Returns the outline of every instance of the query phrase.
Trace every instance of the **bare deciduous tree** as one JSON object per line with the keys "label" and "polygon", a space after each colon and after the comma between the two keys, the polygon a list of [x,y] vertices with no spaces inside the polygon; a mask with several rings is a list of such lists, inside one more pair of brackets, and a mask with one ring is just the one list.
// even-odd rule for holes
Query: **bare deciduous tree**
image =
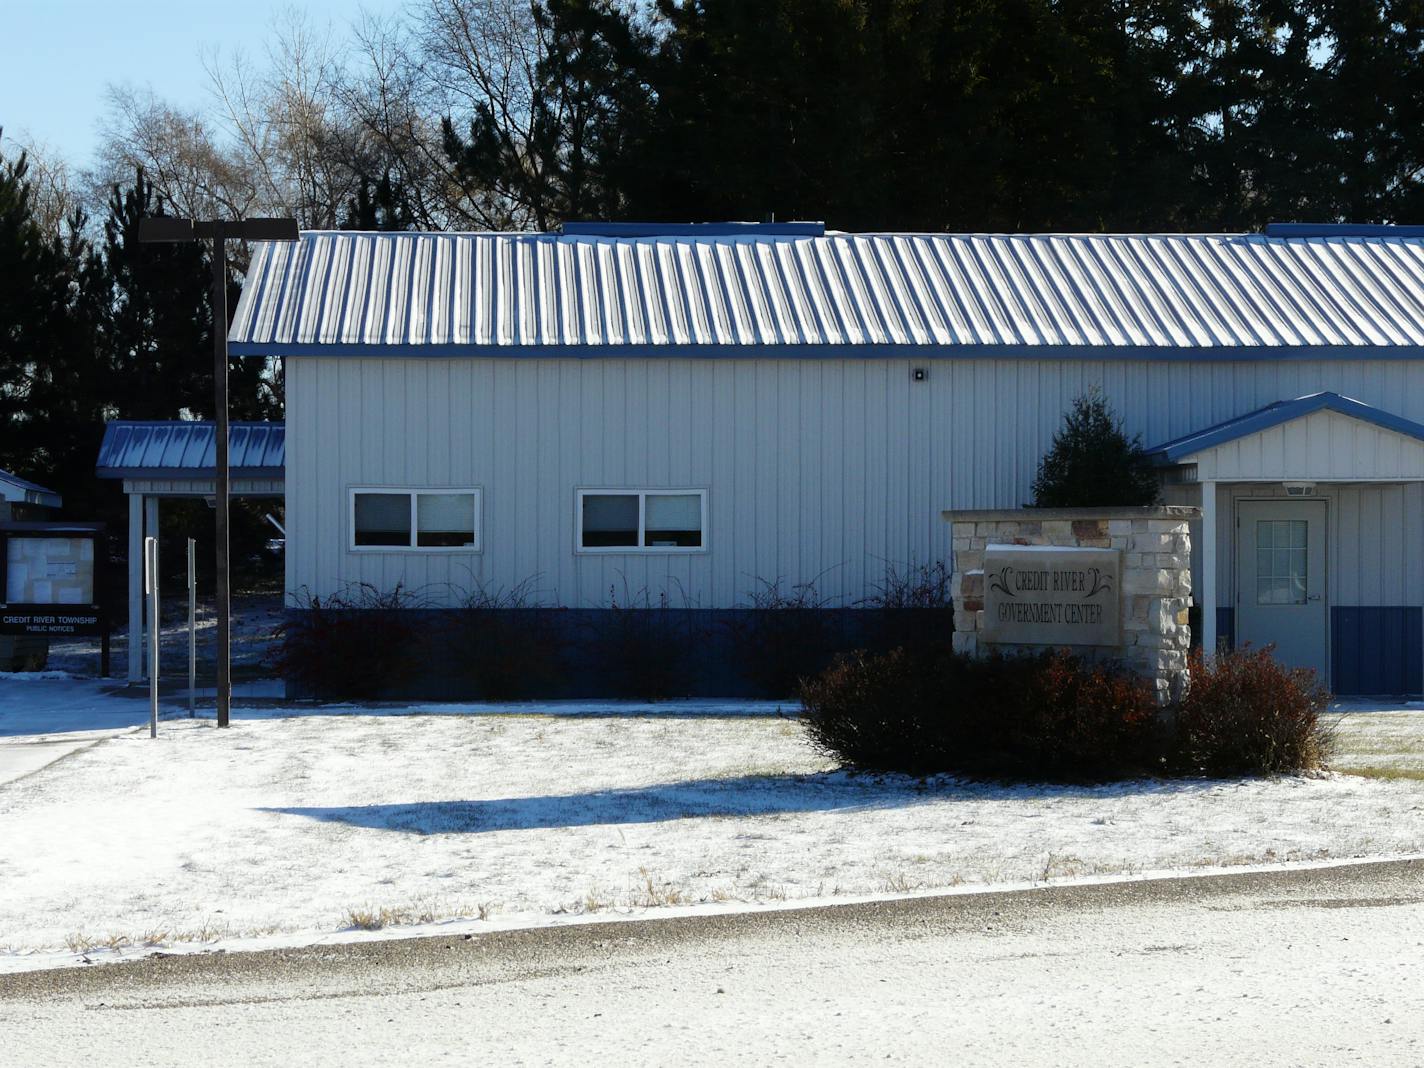
{"label": "bare deciduous tree", "polygon": [[157,98],[151,91],[125,86],[110,86],[108,112],[101,126],[101,144],[89,178],[91,203],[104,204],[112,187],[131,182],[136,168],[142,168],[162,198],[183,215],[203,218],[216,217],[245,218],[261,205],[261,198],[248,160],[219,142],[208,120],[196,113],[187,112]]}

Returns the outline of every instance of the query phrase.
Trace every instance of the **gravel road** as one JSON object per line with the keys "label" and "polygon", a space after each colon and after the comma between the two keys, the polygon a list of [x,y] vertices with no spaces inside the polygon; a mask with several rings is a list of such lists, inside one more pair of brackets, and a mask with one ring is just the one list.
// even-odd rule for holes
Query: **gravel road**
{"label": "gravel road", "polygon": [[965,1065],[1418,1065],[1424,1062],[1424,862],[1392,862],[1319,869],[901,900],[885,903],[365,943],[257,953],[171,957],[110,966],[0,976],[0,1060],[7,1065],[723,1064],[812,1064],[870,1060]]}

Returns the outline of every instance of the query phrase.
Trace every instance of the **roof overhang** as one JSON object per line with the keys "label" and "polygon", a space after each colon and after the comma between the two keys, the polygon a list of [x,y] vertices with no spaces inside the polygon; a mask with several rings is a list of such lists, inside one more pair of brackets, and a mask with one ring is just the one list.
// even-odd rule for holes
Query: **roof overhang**
{"label": "roof overhang", "polygon": [[63,505],[62,496],[56,491],[19,477],[8,471],[0,469],[0,500],[8,503],[32,505],[59,509]]}
{"label": "roof overhang", "polygon": [[1424,482],[1424,425],[1350,398],[1327,392],[1281,401],[1148,449],[1147,456],[1163,468],[1168,481],[1225,482]]}
{"label": "roof overhang", "polygon": [[1334,392],[1322,392],[1279,402],[1158,445],[1145,451],[1153,462],[1163,465],[1179,464],[1218,446],[1250,436],[1321,411],[1331,411],[1424,443],[1424,425]]}

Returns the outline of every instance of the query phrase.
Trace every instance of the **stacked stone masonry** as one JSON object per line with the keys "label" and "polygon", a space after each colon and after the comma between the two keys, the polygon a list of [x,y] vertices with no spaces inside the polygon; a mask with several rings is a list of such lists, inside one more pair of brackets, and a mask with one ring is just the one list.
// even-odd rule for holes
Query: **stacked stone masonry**
{"label": "stacked stone masonry", "polygon": [[[971,655],[987,654],[990,647],[979,639],[983,624],[985,547],[992,545],[1049,546],[1121,550],[1122,643],[1121,647],[1071,647],[1074,652],[1119,662],[1151,682],[1162,704],[1171,701],[1185,690],[1190,637],[1188,614],[1191,592],[1189,521],[1199,514],[1196,508],[1154,507],[1093,510],[1066,509],[944,513],[952,525],[954,621],[953,648]],[[1044,651],[1044,646],[994,645],[1002,652]]]}

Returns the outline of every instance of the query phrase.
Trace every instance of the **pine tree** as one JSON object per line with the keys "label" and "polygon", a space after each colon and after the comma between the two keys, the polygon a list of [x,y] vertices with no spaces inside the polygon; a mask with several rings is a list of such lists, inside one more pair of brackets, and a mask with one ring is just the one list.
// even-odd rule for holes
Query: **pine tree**
{"label": "pine tree", "polygon": [[87,472],[91,477],[103,396],[102,376],[96,363],[91,295],[96,261],[82,235],[83,217],[72,218],[68,236],[47,232],[37,222],[25,155],[0,162],[0,465],[55,487],[67,496],[79,451],[89,450]]}
{"label": "pine tree", "polygon": [[1156,505],[1161,497],[1156,473],[1144,455],[1139,435],[1129,439],[1103,393],[1095,388],[1076,398],[1041,465],[1033,486],[1035,507],[1054,508]]}
{"label": "pine tree", "polygon": [[[206,243],[140,244],[136,235],[142,217],[170,212],[140,168],[131,187],[113,189],[104,226],[103,262],[108,279],[99,322],[99,345],[110,362],[113,379],[108,398],[119,418],[160,420],[183,418],[211,418],[213,398],[212,358],[211,267]],[[237,419],[273,418],[281,408],[261,360],[235,358],[228,363],[231,416]],[[228,287],[229,315],[241,290],[230,276]]]}

